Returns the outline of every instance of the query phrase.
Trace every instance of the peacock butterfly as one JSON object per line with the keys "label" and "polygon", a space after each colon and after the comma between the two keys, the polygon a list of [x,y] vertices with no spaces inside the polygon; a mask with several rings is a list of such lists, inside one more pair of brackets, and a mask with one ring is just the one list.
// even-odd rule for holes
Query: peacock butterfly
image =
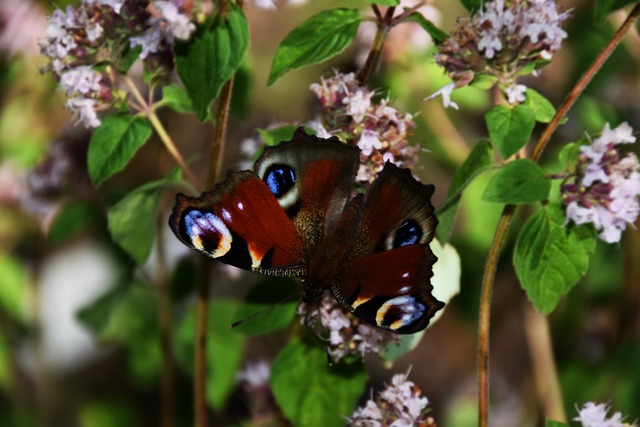
{"label": "peacock butterfly", "polygon": [[308,135],[299,127],[291,140],[266,149],[255,163],[254,170],[231,173],[226,181],[197,198],[178,194],[169,222],[174,234],[187,246],[210,257],[240,268],[278,277],[302,277],[303,301],[311,302],[328,289],[341,305],[366,322],[395,333],[414,333],[425,328],[434,314],[445,305],[432,295],[432,266],[437,260],[427,243],[432,240],[437,222],[430,199],[435,186],[420,184],[409,171],[387,162],[372,184],[367,195],[361,193],[351,198],[352,186],[359,164],[359,148],[341,143],[336,137],[324,139]]}

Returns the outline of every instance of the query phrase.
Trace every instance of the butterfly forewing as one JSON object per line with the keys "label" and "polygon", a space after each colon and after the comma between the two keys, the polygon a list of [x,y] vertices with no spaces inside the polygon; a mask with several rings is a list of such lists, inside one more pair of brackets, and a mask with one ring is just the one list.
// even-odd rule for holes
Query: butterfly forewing
{"label": "butterfly forewing", "polygon": [[250,170],[229,175],[229,179],[212,191],[193,198],[179,194],[176,199],[176,205],[170,219],[171,228],[179,239],[189,247],[228,264],[249,270],[259,271],[265,274],[284,276],[298,276],[304,274],[303,248],[299,234],[266,184]]}

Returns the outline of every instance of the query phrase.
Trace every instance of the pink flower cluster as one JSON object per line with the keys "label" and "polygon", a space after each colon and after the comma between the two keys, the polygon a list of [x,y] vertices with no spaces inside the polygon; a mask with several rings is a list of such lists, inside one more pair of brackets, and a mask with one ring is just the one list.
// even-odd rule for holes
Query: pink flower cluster
{"label": "pink flower cluster", "polygon": [[637,140],[632,134],[633,130],[626,122],[612,130],[607,123],[599,138],[592,141],[590,145],[580,147],[581,152],[575,174],[562,185],[562,194],[566,209],[567,220],[579,224],[592,223],[600,233],[599,238],[609,243],[619,242],[627,223],[634,224],[640,212],[640,167],[637,156],[631,152],[622,158],[615,145],[632,143]]}
{"label": "pink flower cluster", "polygon": [[622,423],[622,416],[620,412],[617,412],[610,417],[612,418],[607,418],[607,414],[611,407],[604,404],[596,404],[592,402],[587,402],[579,412],[579,416],[574,418],[574,421],[580,421],[583,427],[634,427],[635,424]]}
{"label": "pink flower cluster", "polygon": [[400,339],[398,335],[379,329],[361,321],[350,313],[344,310],[336,300],[331,296],[329,292],[325,292],[321,297],[311,303],[301,302],[297,309],[302,323],[314,328],[320,338],[327,342],[326,349],[332,361],[337,362],[349,355],[377,354],[382,349],[392,343],[398,343]]}
{"label": "pink flower cluster", "polygon": [[471,83],[477,75],[488,75],[497,79],[510,103],[523,102],[525,86],[515,84],[515,77],[526,67],[531,67],[536,71],[547,63],[560,47],[567,34],[560,26],[571,13],[567,12],[559,13],[555,0],[495,0],[485,2],[482,8],[472,18],[460,19],[449,37],[442,43],[436,56],[437,63],[443,67],[454,82],[427,98],[443,95],[445,107],[458,107],[448,99],[454,89]]}
{"label": "pink flower cluster", "polygon": [[323,124],[315,123],[315,127],[320,137],[337,136],[341,141],[358,146],[361,150],[361,163],[356,180],[366,186],[371,182],[387,160],[401,167],[410,168],[414,166],[419,147],[408,143],[407,139],[415,125],[411,114],[403,114],[390,105],[388,99],[383,99],[378,102],[374,100],[375,92],[361,85],[353,73],[345,74],[336,72],[333,76],[321,79],[321,83],[311,85],[310,89],[318,96],[323,110]]}
{"label": "pink flower cluster", "polygon": [[381,427],[385,426],[400,427],[410,427],[414,426],[435,427],[435,422],[432,417],[427,416],[429,399],[421,396],[421,390],[412,382],[407,380],[407,375],[399,374],[393,377],[390,385],[373,399],[368,400],[365,406],[357,409],[348,419],[348,425],[354,427]]}
{"label": "pink flower cluster", "polygon": [[44,37],[40,42],[41,52],[50,60],[45,69],[53,72],[68,96],[67,107],[86,127],[97,127],[101,123],[97,113],[123,101],[122,94],[117,91],[117,70],[130,50],[141,46],[139,57],[145,60],[145,67],[156,73],[167,73],[173,68],[172,46],[175,39],[188,39],[195,28],[190,15],[183,12],[183,0],[149,2],[149,0],[83,0],[78,7],[67,6],[65,10],[55,10],[49,21]]}

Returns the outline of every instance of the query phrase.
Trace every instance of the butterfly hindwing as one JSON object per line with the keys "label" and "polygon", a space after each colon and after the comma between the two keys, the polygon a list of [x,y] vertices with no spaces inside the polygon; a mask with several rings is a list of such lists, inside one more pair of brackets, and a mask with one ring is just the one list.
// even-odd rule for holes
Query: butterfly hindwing
{"label": "butterfly hindwing", "polygon": [[425,328],[431,318],[443,305],[432,294],[431,278],[433,265],[437,260],[428,245],[433,238],[437,221],[430,199],[434,189],[433,185],[425,185],[413,178],[409,171],[387,163],[372,185],[362,209],[362,215],[356,236],[346,255],[346,260],[341,271],[332,284],[332,294],[346,308],[365,321],[396,333],[412,333]]}
{"label": "butterfly hindwing", "polygon": [[231,174],[227,181],[217,186],[213,191],[204,193],[199,197],[189,197],[178,194],[173,212],[170,218],[170,226],[178,238],[189,247],[228,264],[241,268],[279,276],[298,276],[304,274],[304,267],[302,241],[296,229],[266,184],[250,170]]}

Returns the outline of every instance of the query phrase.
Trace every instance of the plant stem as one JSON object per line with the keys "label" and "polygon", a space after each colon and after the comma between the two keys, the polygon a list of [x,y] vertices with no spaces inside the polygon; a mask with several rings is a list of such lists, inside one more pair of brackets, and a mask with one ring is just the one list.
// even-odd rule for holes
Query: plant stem
{"label": "plant stem", "polygon": [[390,28],[391,21],[395,7],[389,7],[384,17],[382,17],[375,4],[373,7],[376,17],[377,31],[370,51],[364,66],[358,74],[357,78],[361,85],[366,86],[368,85],[379,61],[387,34]]}
{"label": "plant stem", "polygon": [[169,153],[179,165],[187,177],[197,188],[201,188],[200,182],[193,172],[191,170],[177,149],[175,145],[150,104],[149,105],[139,91],[130,77],[126,76],[124,77],[132,93],[138,102],[142,113],[148,118]]}
{"label": "plant stem", "polygon": [[[202,257],[200,261],[197,288],[195,348],[195,360],[194,391],[195,401],[196,427],[207,427],[206,387],[206,354],[209,300],[209,282],[210,274],[208,258]],[[219,174],[225,138],[234,79],[233,75],[228,82],[222,88],[219,100],[214,138],[209,164],[209,169],[207,179],[207,189],[211,189],[215,183]]]}
{"label": "plant stem", "polygon": [[[479,427],[488,427],[489,392],[489,348],[490,314],[491,300],[497,263],[502,246],[516,207],[512,205],[506,205],[503,210],[493,239],[483,277],[479,315],[478,364]],[[565,100],[539,139],[531,156],[532,160],[537,161],[549,141],[551,136],[578,97],[584,90],[593,77],[620,42],[625,33],[631,26],[633,22],[640,14],[640,5],[636,5],[622,25],[578,81]]]}

